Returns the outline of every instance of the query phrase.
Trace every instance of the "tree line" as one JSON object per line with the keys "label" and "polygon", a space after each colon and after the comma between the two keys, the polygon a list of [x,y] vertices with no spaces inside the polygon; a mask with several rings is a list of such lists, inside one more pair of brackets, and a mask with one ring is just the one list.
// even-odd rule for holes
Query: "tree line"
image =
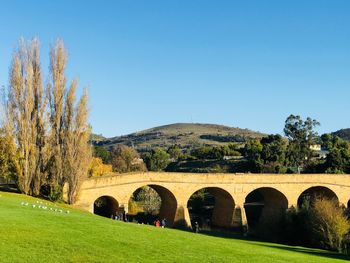
{"label": "tree line", "polygon": [[[320,137],[313,129],[320,124],[315,120],[308,118],[305,121],[300,118],[300,116],[290,115],[285,122],[284,132],[286,137],[278,135],[270,135],[259,140],[252,140],[245,145],[244,154],[250,164],[251,169],[255,172],[278,173],[350,173],[350,143],[337,136],[330,134],[324,134]],[[318,150],[311,149],[314,146],[319,146]]]}
{"label": "tree line", "polygon": [[8,89],[3,92],[3,105],[4,113],[1,130],[0,143],[0,167],[2,176],[9,180],[13,180],[22,193],[35,196],[44,196],[52,200],[62,199],[65,184],[67,184],[67,190],[68,203],[74,203],[78,193],[80,185],[86,176],[91,156],[91,148],[88,142],[91,128],[88,123],[88,96],[86,88],[78,100],[76,93],[78,85],[77,79],[69,82],[65,72],[68,59],[68,53],[62,40],[57,40],[50,49],[49,57],[50,61],[49,72],[46,85],[43,84],[43,74],[40,57],[40,45],[38,39],[27,41],[21,39],[13,54],[10,69]]}
{"label": "tree line", "polygon": [[[216,146],[205,146],[189,149],[176,144],[165,149],[157,148],[144,152],[139,153],[133,148],[123,145],[116,145],[109,149],[99,146],[94,146],[94,155],[98,164],[91,166],[91,175],[95,169],[101,172],[101,168],[105,167],[108,172],[158,171],[215,172],[243,172],[266,173],[350,173],[350,143],[335,135],[329,134],[318,135],[315,128],[321,124],[317,121],[308,117],[304,121],[299,115],[289,115],[284,124],[284,136],[277,134],[271,134],[259,139],[248,139],[244,142],[227,143]],[[312,148],[319,146],[318,151]],[[108,168],[102,165],[109,164]]]}

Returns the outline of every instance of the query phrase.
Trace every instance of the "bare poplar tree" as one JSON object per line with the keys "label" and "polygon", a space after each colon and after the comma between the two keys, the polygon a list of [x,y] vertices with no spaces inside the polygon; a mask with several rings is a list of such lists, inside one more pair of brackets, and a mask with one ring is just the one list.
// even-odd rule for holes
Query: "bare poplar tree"
{"label": "bare poplar tree", "polygon": [[33,39],[29,44],[21,40],[18,48],[14,51],[10,74],[9,94],[8,94],[6,126],[9,133],[13,135],[17,147],[18,163],[20,168],[17,173],[17,180],[19,189],[26,194],[38,194],[42,180],[42,152],[44,145],[45,132],[43,119],[45,108],[41,75],[39,40]]}
{"label": "bare poplar tree", "polygon": [[33,72],[33,100],[34,114],[33,118],[36,120],[32,124],[32,128],[35,132],[36,137],[34,138],[36,147],[35,166],[35,170],[33,176],[31,188],[34,195],[40,195],[40,189],[43,184],[45,180],[46,174],[47,156],[47,146],[46,142],[47,136],[46,134],[47,130],[46,107],[47,107],[47,98],[44,93],[44,90],[42,82],[42,76],[40,58],[40,47],[38,39],[34,39],[31,44],[30,49],[29,57],[32,64]]}
{"label": "bare poplar tree", "polygon": [[67,79],[66,81],[65,71],[67,60],[67,51],[66,51],[62,40],[58,40],[50,51],[50,82],[48,85],[48,93],[50,113],[49,119],[51,132],[49,137],[50,139],[50,155],[48,181],[50,188],[49,197],[56,200],[62,196],[62,189],[65,181],[64,178],[63,167],[64,151],[63,147],[64,133],[63,135],[64,127],[64,115],[63,115],[65,95],[66,85]]}
{"label": "bare poplar tree", "polygon": [[54,199],[62,197],[63,184],[68,183],[68,203],[74,202],[82,180],[87,176],[89,163],[91,154],[88,142],[90,134],[90,129],[88,125],[88,114],[87,103],[88,97],[86,91],[75,107],[75,96],[77,84],[76,80],[72,81],[70,86],[67,90],[67,79],[65,75],[65,71],[67,60],[67,53],[63,41],[58,40],[55,45],[51,50],[50,55],[51,66],[50,67],[50,76],[51,80],[48,88],[50,111],[50,125],[51,129],[50,140],[50,170],[49,175],[50,197]]}
{"label": "bare poplar tree", "polygon": [[86,89],[78,104],[74,110],[73,114],[70,114],[69,108],[73,105],[71,92],[72,88],[68,92],[66,107],[66,115],[74,118],[66,118],[68,124],[72,121],[69,129],[67,129],[66,138],[67,145],[66,146],[66,151],[67,175],[66,175],[68,186],[68,203],[74,203],[79,192],[81,184],[88,174],[88,169],[91,157],[91,148],[88,142],[91,134],[91,130],[88,124],[88,97]]}

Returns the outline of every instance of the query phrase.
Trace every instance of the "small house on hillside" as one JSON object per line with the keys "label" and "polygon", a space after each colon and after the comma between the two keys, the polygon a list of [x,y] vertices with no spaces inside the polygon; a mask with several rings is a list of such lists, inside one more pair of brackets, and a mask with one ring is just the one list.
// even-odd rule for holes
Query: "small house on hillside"
{"label": "small house on hillside", "polygon": [[314,158],[319,159],[325,159],[329,153],[330,152],[326,149],[323,149],[320,144],[313,144],[315,145],[311,145],[310,148],[313,152],[313,154]]}

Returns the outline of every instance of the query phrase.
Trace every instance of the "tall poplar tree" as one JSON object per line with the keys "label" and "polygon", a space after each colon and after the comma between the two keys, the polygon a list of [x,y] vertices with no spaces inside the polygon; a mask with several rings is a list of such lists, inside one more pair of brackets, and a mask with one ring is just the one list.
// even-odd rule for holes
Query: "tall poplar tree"
{"label": "tall poplar tree", "polygon": [[[66,132],[66,143],[67,141],[66,150],[66,175],[68,187],[67,195],[68,201],[71,204],[75,202],[82,182],[87,176],[89,166],[91,158],[91,148],[88,142],[90,137],[91,131],[90,127],[87,122],[88,118],[88,97],[86,89],[83,95],[75,107],[72,115],[71,115],[73,123],[68,126]],[[68,95],[67,102],[71,101]],[[68,111],[66,111],[66,112],[68,116]]]}
{"label": "tall poplar tree", "polygon": [[14,51],[10,73],[10,79],[8,97],[6,108],[7,114],[5,124],[9,136],[13,136],[17,150],[18,161],[17,182],[19,188],[23,193],[35,195],[39,194],[39,192],[43,177],[43,164],[45,140],[44,122],[45,101],[43,93],[43,89],[41,76],[40,55],[40,49],[38,39],[34,39],[28,43],[23,40],[20,41],[18,48]]}
{"label": "tall poplar tree", "polygon": [[64,165],[63,161],[64,157],[63,140],[64,142],[64,115],[63,113],[67,79],[66,81],[65,71],[67,59],[67,53],[64,47],[63,41],[58,40],[52,48],[51,46],[50,55],[50,79],[47,90],[49,101],[49,113],[50,133],[49,137],[50,145],[49,147],[50,151],[50,156],[48,172],[49,197],[54,200],[61,198],[63,193],[62,191],[65,181],[63,169]]}
{"label": "tall poplar tree", "polygon": [[88,172],[88,165],[91,155],[90,147],[88,143],[90,133],[90,129],[88,123],[88,99],[87,92],[85,91],[78,104],[75,103],[76,99],[75,96],[77,84],[76,80],[72,81],[69,87],[67,87],[67,79],[65,74],[65,70],[67,61],[67,53],[62,40],[58,40],[50,52],[50,82],[48,86],[48,91],[50,114],[50,126],[51,130],[50,139],[50,163],[49,174],[50,198],[57,199],[62,197],[64,184],[68,183],[68,202],[72,204],[75,200],[81,183]]}

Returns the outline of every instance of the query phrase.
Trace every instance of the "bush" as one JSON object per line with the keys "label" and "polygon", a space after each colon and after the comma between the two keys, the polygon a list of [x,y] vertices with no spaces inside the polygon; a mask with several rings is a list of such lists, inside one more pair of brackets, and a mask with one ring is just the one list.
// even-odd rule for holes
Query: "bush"
{"label": "bush", "polygon": [[306,202],[299,209],[292,208],[288,209],[286,214],[282,223],[283,233],[283,242],[292,245],[311,246],[341,252],[346,252],[346,246],[349,246],[349,240],[350,222],[347,217],[345,209],[343,207],[339,207],[338,203],[334,200],[318,198],[311,204]]}
{"label": "bush", "polygon": [[314,236],[315,240],[317,240],[320,246],[327,249],[335,250],[339,252],[343,251],[345,243],[347,240],[350,229],[350,223],[346,217],[345,212],[343,208],[338,206],[337,202],[333,200],[323,199],[317,199],[310,210],[310,216],[312,224],[312,229]]}
{"label": "bush", "polygon": [[93,157],[91,160],[89,168],[89,176],[92,177],[98,177],[109,173],[113,171],[112,165],[106,164],[104,164],[101,158]]}

